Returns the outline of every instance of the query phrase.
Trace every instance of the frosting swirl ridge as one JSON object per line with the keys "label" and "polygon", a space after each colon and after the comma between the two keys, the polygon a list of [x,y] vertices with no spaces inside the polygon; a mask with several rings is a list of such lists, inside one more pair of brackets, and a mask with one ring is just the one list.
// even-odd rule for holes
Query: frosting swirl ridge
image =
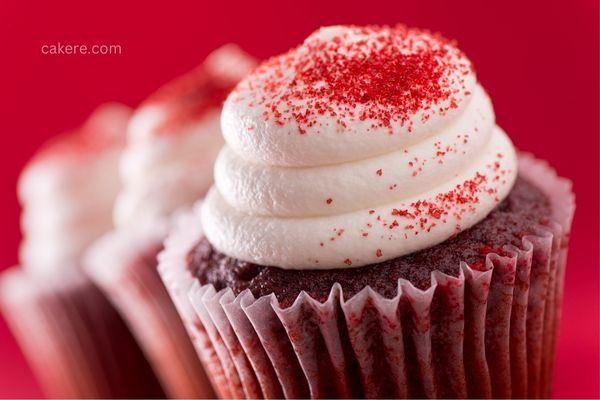
{"label": "frosting swirl ridge", "polygon": [[128,127],[127,144],[120,161],[120,172],[123,188],[115,203],[114,220],[117,227],[154,223],[166,218],[179,208],[188,206],[200,197],[204,196],[212,184],[212,171],[214,160],[223,143],[219,123],[220,111],[222,103],[236,83],[255,66],[255,60],[235,45],[228,44],[212,52],[203,63],[193,70],[168,82],[147,98],[136,110]]}
{"label": "frosting swirl ridge", "polygon": [[297,269],[323,269],[361,266],[401,256],[436,244],[480,221],[509,193],[516,177],[516,153],[506,134],[496,125],[491,101],[477,80],[470,62],[452,42],[428,32],[404,27],[336,27],[319,29],[296,49],[267,61],[240,83],[225,103],[221,119],[222,129],[227,144],[218,157],[215,167],[215,187],[209,192],[203,207],[203,229],[214,247],[231,256],[258,264]]}

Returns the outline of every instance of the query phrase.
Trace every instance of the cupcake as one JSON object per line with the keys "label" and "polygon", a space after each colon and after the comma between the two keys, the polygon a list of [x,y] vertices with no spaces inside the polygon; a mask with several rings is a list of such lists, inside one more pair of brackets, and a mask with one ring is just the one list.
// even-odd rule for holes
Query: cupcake
{"label": "cupcake", "polygon": [[227,45],[210,54],[202,65],[162,87],[141,104],[134,114],[128,127],[127,144],[120,161],[120,173],[122,189],[117,198],[114,210],[115,230],[104,236],[87,252],[84,263],[87,272],[104,291],[126,320],[150,361],[169,397],[180,398],[214,397],[214,392],[186,330],[156,270],[158,263],[156,257],[166,236],[171,214],[182,207],[188,207],[198,198],[203,196],[212,184],[212,165],[223,143],[219,125],[219,118],[223,101],[234,86],[254,65],[254,60],[234,45]]}
{"label": "cupcake", "polygon": [[153,371],[137,343],[119,314],[91,280],[79,270],[59,270],[54,273],[42,275],[30,274],[21,269],[13,268],[3,274],[0,280],[0,306],[10,327],[44,392],[48,398],[165,398],[164,393]]}
{"label": "cupcake", "polygon": [[21,226],[24,236],[20,249],[20,260],[25,268],[37,271],[53,271],[57,268],[68,268],[70,264],[77,264],[86,248],[96,239],[112,227],[112,209],[120,186],[118,176],[118,160],[125,143],[124,131],[131,113],[128,107],[114,103],[108,103],[97,108],[78,130],[57,137],[45,145],[26,166],[18,181],[18,196],[23,208]]}
{"label": "cupcake", "polygon": [[75,131],[58,137],[43,147],[27,165],[19,180],[18,193],[24,211],[21,220],[24,237],[20,250],[20,267],[11,268],[0,276],[0,307],[48,397],[91,397],[95,398],[132,397],[163,397],[163,392],[142,352],[120,316],[99,290],[81,270],[81,258],[88,245],[112,226],[111,211],[118,190],[117,161],[125,140],[124,130],[131,113],[130,108],[117,104],[105,104],[93,112],[84,125]]}
{"label": "cupcake", "polygon": [[318,30],[296,49],[266,61],[240,83],[224,103],[221,124],[226,143],[215,164],[215,185],[191,213],[180,217],[160,256],[159,270],[186,323],[197,337],[213,380],[223,382],[231,397],[320,398],[550,397],[553,356],[560,314],[568,236],[575,203],[568,181],[558,177],[546,163],[516,151],[506,133],[496,124],[491,100],[478,82],[471,62],[453,43],[434,33],[405,27],[337,26]]}

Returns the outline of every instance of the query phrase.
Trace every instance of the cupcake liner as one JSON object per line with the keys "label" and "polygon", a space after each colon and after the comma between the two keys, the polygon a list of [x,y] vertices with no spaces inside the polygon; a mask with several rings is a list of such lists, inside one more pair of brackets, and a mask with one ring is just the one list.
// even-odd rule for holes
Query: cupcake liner
{"label": "cupcake liner", "polygon": [[500,253],[487,254],[485,265],[479,271],[461,262],[459,277],[448,276],[438,271],[432,272],[430,289],[420,290],[404,279],[398,281],[398,295],[388,300],[367,287],[349,299],[344,299],[340,285],[334,285],[326,302],[320,303],[302,291],[291,307],[282,308],[273,294],[256,299],[248,289],[237,296],[229,289],[218,291],[211,285],[200,285],[187,271],[188,255],[201,235],[198,209],[190,216],[182,217],[160,257],[160,272],[187,324],[196,332],[205,331],[207,335],[195,343],[201,357],[212,357],[219,379],[224,379],[235,398],[240,395],[240,384],[244,397],[330,398],[335,397],[410,397],[417,398],[548,397],[551,392],[552,363],[560,313],[568,236],[574,209],[574,198],[568,181],[558,177],[545,163],[523,153],[520,157],[520,174],[541,188],[551,200],[553,213],[547,224],[534,227],[533,234],[523,237],[520,248],[505,246]]}
{"label": "cupcake liner", "polygon": [[155,371],[168,396],[175,398],[213,398],[214,393],[180,318],[156,270],[157,263],[156,256],[161,249],[167,227],[157,223],[155,226],[141,230],[118,230],[103,236],[87,253],[84,260],[85,268],[90,277],[104,292],[109,299],[119,311],[135,336]]}
{"label": "cupcake liner", "polygon": [[[237,385],[233,385],[234,377],[226,376],[223,365],[231,365],[231,358],[227,352],[220,351],[220,355],[211,345],[211,340],[219,341],[219,335],[210,324],[208,330],[200,321],[188,300],[187,295],[193,281],[186,268],[187,253],[201,233],[200,224],[194,223],[187,225],[190,235],[180,243],[171,236],[167,237],[164,244],[176,254],[186,254],[182,259],[170,258],[168,265],[176,265],[175,268],[164,269],[162,259],[170,255],[163,252],[159,253],[158,258],[159,263],[158,270],[189,335],[199,357],[206,369],[210,371],[208,377],[218,397],[223,398],[243,397],[243,392],[237,380]],[[188,213],[180,212],[174,215],[173,219],[175,226],[180,226],[186,221]],[[199,209],[199,205],[194,209]]]}
{"label": "cupcake liner", "polygon": [[51,398],[164,398],[164,393],[145,357],[121,318],[95,285],[80,270],[72,269],[40,276],[28,274],[20,268],[15,267],[3,273],[0,279],[0,305],[10,327],[46,394]]}
{"label": "cupcake liner", "polygon": [[544,287],[538,287],[539,295],[543,297],[543,290],[547,293],[546,302],[546,308],[549,312],[544,313],[543,322],[535,321],[539,325],[543,325],[543,342],[533,335],[527,335],[527,352],[536,351],[536,362],[528,365],[529,379],[535,382],[529,385],[534,389],[528,391],[528,397],[550,397],[554,358],[561,313],[569,236],[575,208],[575,197],[571,189],[572,185],[569,180],[557,177],[556,172],[544,161],[536,159],[531,153],[521,153],[519,160],[519,172],[543,190],[551,200],[553,213],[548,225],[539,229],[547,228],[546,233],[552,234],[552,248],[549,256],[545,260],[542,253],[537,252],[540,259],[548,263],[549,275]]}

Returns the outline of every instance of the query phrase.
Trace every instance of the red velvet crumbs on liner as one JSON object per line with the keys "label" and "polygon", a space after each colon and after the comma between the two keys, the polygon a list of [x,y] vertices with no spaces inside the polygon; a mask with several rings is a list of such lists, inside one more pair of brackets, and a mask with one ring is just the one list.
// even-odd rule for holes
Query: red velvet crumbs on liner
{"label": "red velvet crumbs on liner", "polygon": [[470,265],[471,269],[478,271],[483,271],[485,266],[485,265],[484,261],[479,260],[477,261],[476,261]]}

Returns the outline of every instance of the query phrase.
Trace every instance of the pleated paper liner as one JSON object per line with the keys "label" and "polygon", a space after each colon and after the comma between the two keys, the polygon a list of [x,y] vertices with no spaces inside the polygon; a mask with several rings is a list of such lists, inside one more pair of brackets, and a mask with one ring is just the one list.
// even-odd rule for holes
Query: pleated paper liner
{"label": "pleated paper liner", "polygon": [[86,271],[92,279],[104,292],[109,299],[119,311],[135,336],[151,364],[168,396],[172,398],[211,398],[215,396],[211,386],[179,316],[156,270],[157,264],[157,254],[161,250],[167,226],[159,224],[141,229],[119,230],[108,234],[96,242],[86,254],[84,262]]}
{"label": "pleated paper liner", "polygon": [[166,242],[166,249],[160,256],[160,272],[189,329],[194,336],[196,346],[220,394],[226,397],[311,398],[350,397],[382,398],[386,397],[449,398],[472,397],[534,398],[551,396],[552,369],[562,297],[568,237],[574,209],[574,198],[568,181],[558,177],[545,163],[527,155],[520,155],[520,175],[544,190],[551,201],[553,214],[550,222],[531,229],[534,233],[523,238],[520,248],[505,246],[501,254],[489,254],[481,271],[462,263],[458,277],[448,276],[438,271],[432,272],[430,289],[419,290],[406,280],[399,280],[397,297],[385,299],[368,287],[346,301],[340,286],[334,285],[327,301],[321,303],[302,292],[291,307],[281,309],[274,295],[256,298],[247,290],[236,296],[229,288],[216,292],[212,285],[199,285],[187,271],[187,257],[201,235],[197,209],[193,215],[180,218],[179,226]]}
{"label": "pleated paper liner", "polygon": [[[187,271],[187,254],[201,235],[200,225],[198,220],[200,203],[197,203],[192,212],[180,212],[173,217],[176,234],[167,236],[165,243],[165,250],[158,255],[159,264],[158,271],[185,326],[199,357],[208,373],[208,377],[215,391],[219,398],[240,398],[245,396],[238,378],[234,385],[233,380],[238,376],[231,373],[232,365],[227,352],[217,355],[216,350],[212,347],[208,334],[196,315],[188,298],[189,290],[194,281]],[[229,365],[229,380],[225,374],[225,370],[222,365]]]}
{"label": "pleated paper liner", "polygon": [[47,396],[51,398],[163,398],[164,393],[145,357],[120,316],[96,286],[82,273],[75,268],[41,276],[30,275],[21,268],[16,267],[4,272],[0,278],[0,306],[10,327]]}

